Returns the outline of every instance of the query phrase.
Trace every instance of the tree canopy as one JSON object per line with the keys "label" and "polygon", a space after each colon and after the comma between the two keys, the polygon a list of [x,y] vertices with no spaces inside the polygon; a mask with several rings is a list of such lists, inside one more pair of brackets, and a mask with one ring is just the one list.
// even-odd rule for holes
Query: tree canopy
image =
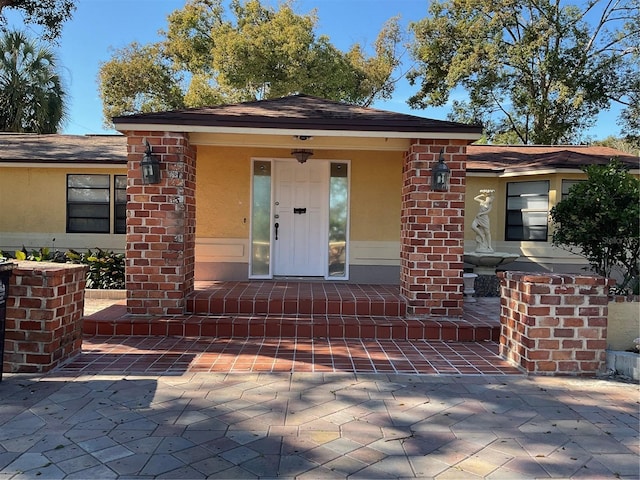
{"label": "tree canopy", "polygon": [[624,106],[621,121],[628,136],[638,135],[640,124],[640,68],[640,0],[587,0],[578,5],[565,5],[562,0],[441,0],[430,3],[429,16],[411,25],[415,37],[411,51],[417,63],[407,76],[413,85],[419,84],[419,90],[408,102],[414,107],[441,106],[448,101],[454,88],[462,88],[468,96],[468,101],[454,100],[451,120],[484,122],[489,140],[503,137],[523,143],[554,144],[576,141],[584,128],[592,125],[598,112],[617,102]]}
{"label": "tree canopy", "polygon": [[587,259],[595,272],[608,278],[616,268],[621,274],[620,289],[637,289],[640,264],[640,181],[629,173],[622,163],[614,159],[607,165],[592,165],[584,169],[588,177],[587,181],[578,183],[572,186],[567,197],[561,200],[550,212],[554,223],[553,244],[570,249],[575,248]]}
{"label": "tree canopy", "polygon": [[291,2],[281,4],[277,9],[263,5],[259,0],[233,0],[226,10],[221,0],[189,0],[183,8],[169,15],[167,31],[162,32],[163,40],[152,45],[133,44],[117,51],[111,59],[100,66],[99,81],[105,122],[109,123],[114,116],[132,113],[279,97],[301,92],[326,98],[368,106],[379,98],[390,98],[396,79],[391,76],[400,64],[399,56],[402,40],[397,17],[384,25],[373,47],[375,54],[369,57],[358,43],[345,53],[332,45],[328,37],[316,35],[317,13],[299,14],[293,10]]}
{"label": "tree canopy", "polygon": [[30,39],[23,32],[9,32],[0,38],[0,107],[0,131],[10,132],[43,133],[55,133],[64,121],[66,93],[59,75],[54,54],[49,49]]}
{"label": "tree canopy", "polygon": [[42,26],[44,29],[44,38],[50,40],[59,37],[64,22],[70,19],[76,8],[74,0],[0,0],[0,26],[3,30],[6,25],[6,20],[4,16],[5,9],[13,9],[19,11],[23,14],[25,22]]}

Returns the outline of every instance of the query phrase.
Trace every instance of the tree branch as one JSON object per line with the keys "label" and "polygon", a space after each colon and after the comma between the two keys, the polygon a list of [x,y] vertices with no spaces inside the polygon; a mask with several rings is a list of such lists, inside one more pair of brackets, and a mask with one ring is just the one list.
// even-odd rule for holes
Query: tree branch
{"label": "tree branch", "polygon": [[590,51],[597,38],[605,24],[609,16],[615,9],[615,7],[611,7],[612,3],[618,4],[619,0],[609,0],[603,10],[600,20],[597,24],[591,37],[585,48],[586,52]]}
{"label": "tree branch", "polygon": [[508,120],[509,123],[517,135],[526,145],[527,141],[526,137],[523,137],[515,122],[515,121],[511,115],[508,111],[504,109],[499,100],[495,95],[493,91],[490,94],[495,104],[498,108],[505,116]]}

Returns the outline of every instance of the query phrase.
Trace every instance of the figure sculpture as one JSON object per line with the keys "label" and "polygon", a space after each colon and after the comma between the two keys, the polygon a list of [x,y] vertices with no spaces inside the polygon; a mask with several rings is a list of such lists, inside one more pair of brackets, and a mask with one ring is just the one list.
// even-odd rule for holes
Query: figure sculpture
{"label": "figure sculpture", "polygon": [[[479,210],[473,221],[471,227],[476,235],[476,246],[475,251],[471,252],[464,251],[464,261],[474,266],[472,271],[476,274],[495,277],[496,268],[501,267],[516,260],[520,256],[519,254],[503,252],[495,252],[491,245],[492,241],[491,239],[489,215],[493,205],[495,190],[480,190],[480,193],[473,199],[480,204]],[[485,296],[485,292],[481,292],[479,296]]]}
{"label": "figure sculpture", "polygon": [[476,234],[476,252],[484,252],[488,253],[494,251],[491,245],[491,238],[489,216],[493,203],[495,190],[480,190],[480,194],[475,197],[474,200],[480,203],[480,207],[478,213],[472,223],[471,227]]}

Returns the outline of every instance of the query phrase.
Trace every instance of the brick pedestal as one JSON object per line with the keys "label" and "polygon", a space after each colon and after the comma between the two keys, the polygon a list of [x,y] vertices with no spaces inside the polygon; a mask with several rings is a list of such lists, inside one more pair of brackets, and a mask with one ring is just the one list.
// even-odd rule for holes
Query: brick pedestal
{"label": "brick pedestal", "polygon": [[519,272],[499,272],[498,276],[501,280],[501,324],[500,355],[528,373],[548,375],[594,375],[604,369],[606,359],[608,294],[609,281],[603,277],[559,274],[527,274]]}
{"label": "brick pedestal", "polygon": [[[407,317],[460,317],[463,312],[463,272],[466,141],[419,140],[415,142],[406,154],[403,166],[403,179],[401,225],[401,293],[407,302]],[[443,148],[445,161],[451,172],[450,189],[446,192],[432,191],[431,180],[432,169],[436,164]]]}
{"label": "brick pedestal", "polygon": [[17,264],[13,271],[10,281],[6,312],[6,329],[4,363],[4,372],[46,372],[65,360],[80,352],[82,343],[82,319],[84,304],[85,275],[88,267],[80,265],[23,261]]}
{"label": "brick pedestal", "polygon": [[[195,264],[195,150],[191,147],[185,134],[166,132],[127,132],[128,152],[126,279],[128,313],[151,316],[184,314],[187,295],[193,291]],[[142,183],[140,165],[148,140],[152,153],[160,161],[161,179],[159,184],[147,185]]]}

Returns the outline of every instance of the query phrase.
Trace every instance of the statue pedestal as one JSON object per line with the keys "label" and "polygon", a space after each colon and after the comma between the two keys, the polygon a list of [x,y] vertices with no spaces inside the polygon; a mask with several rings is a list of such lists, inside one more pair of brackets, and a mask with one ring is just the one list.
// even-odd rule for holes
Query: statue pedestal
{"label": "statue pedestal", "polygon": [[520,255],[503,252],[483,252],[476,251],[472,252],[464,252],[464,262],[474,265],[474,273],[482,275],[494,275],[497,267],[505,265],[514,261],[521,256]]}
{"label": "statue pedestal", "polygon": [[474,252],[464,252],[464,262],[474,265],[473,272],[478,276],[475,280],[475,296],[480,297],[495,297],[500,295],[500,283],[496,275],[496,268],[515,261],[521,255],[502,252],[490,252],[474,251]]}

